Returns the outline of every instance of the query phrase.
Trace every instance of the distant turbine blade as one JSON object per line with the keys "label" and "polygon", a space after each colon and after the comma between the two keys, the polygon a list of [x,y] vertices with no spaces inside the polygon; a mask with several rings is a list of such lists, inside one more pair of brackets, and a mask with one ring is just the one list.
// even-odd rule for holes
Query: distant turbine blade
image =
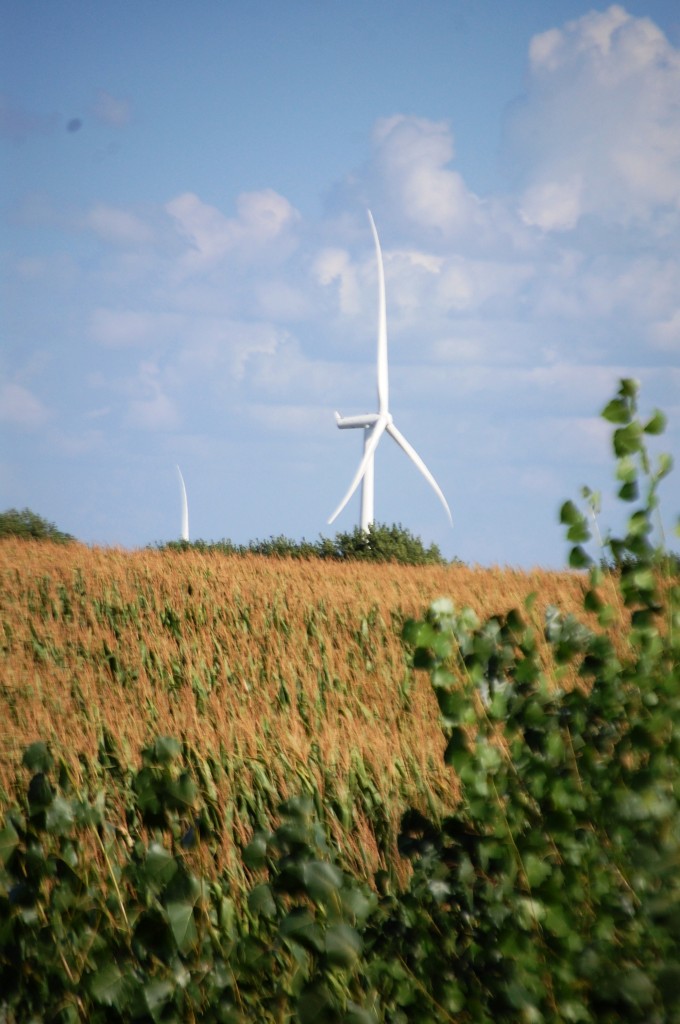
{"label": "distant turbine blade", "polygon": [[393,423],[386,424],[386,430],[412,460],[432,487],[442,503],[446,511],[451,526],[453,526],[452,516],[447,502],[441,490],[434,477],[413,447],[400,432]]}
{"label": "distant turbine blade", "polygon": [[386,314],[386,304],[384,270],[381,248],[378,233],[370,210],[367,210],[376,249],[379,293],[378,330],[377,353],[377,384],[379,409],[380,413],[387,413],[389,404],[388,365]]}
{"label": "distant turbine blade", "polygon": [[347,504],[353,495],[362,479],[370,462],[373,457],[379,441],[386,428],[388,422],[386,418],[380,418],[372,428],[372,434],[365,448],[362,460],[359,465],[358,469],[346,494],[337,508],[327,522],[331,525]]}
{"label": "distant turbine blade", "polygon": [[189,529],[188,506],[187,494],[184,479],[178,465],[176,466],[180,482],[182,497],[182,509],[181,532],[182,540],[189,541]]}

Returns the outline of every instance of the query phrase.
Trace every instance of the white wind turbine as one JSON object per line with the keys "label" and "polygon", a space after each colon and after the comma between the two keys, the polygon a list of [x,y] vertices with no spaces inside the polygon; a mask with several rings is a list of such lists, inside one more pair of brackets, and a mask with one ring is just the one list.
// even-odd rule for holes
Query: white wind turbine
{"label": "white wind turbine", "polygon": [[385,289],[384,272],[380,242],[373,218],[369,209],[368,215],[376,249],[378,270],[379,300],[377,355],[377,378],[378,412],[342,418],[336,410],[335,415],[337,425],[340,429],[359,428],[364,429],[364,444],[362,460],[346,494],[328,521],[331,525],[349,501],[360,483],[362,484],[360,527],[366,533],[374,520],[374,455],[383,433],[387,432],[405,452],[430,484],[445,508],[449,521],[453,525],[449,506],[436,480],[416,451],[396,427],[389,409],[388,366]]}
{"label": "white wind turbine", "polygon": [[188,542],[189,540],[189,526],[188,505],[187,494],[184,479],[178,465],[176,466],[180,482],[182,501],[181,537],[181,540]]}

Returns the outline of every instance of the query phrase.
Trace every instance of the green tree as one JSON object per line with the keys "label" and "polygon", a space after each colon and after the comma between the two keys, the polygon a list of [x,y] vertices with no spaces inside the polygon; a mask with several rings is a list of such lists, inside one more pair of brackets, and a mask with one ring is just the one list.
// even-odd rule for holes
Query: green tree
{"label": "green tree", "polygon": [[437,545],[433,544],[426,548],[421,539],[400,524],[391,525],[375,523],[369,526],[368,534],[358,527],[349,533],[337,533],[333,542],[328,542],[322,553],[328,552],[333,557],[339,560],[356,560],[376,562],[394,562],[407,565],[446,564]]}
{"label": "green tree", "polygon": [[19,510],[13,508],[0,513],[0,538],[11,536],[42,540],[48,540],[63,543],[75,540],[73,536],[60,530],[52,523],[27,508]]}

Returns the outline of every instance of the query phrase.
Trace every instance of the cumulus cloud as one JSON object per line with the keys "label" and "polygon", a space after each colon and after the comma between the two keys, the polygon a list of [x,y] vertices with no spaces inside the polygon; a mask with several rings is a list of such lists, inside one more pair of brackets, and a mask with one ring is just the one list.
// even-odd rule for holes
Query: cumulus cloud
{"label": "cumulus cloud", "polygon": [[462,176],[449,166],[454,158],[453,134],[448,123],[431,121],[423,118],[401,115],[378,120],[373,131],[374,161],[388,190],[390,200],[410,220],[421,227],[447,234],[467,228],[480,219],[479,200],[466,186]]}
{"label": "cumulus cloud", "polygon": [[660,209],[680,212],[680,53],[650,19],[635,17],[616,4],[603,11],[593,11],[580,18],[534,37],[530,44],[527,92],[509,121],[510,144],[525,179],[521,210],[525,223],[550,231],[572,230],[585,215],[594,215],[608,222],[631,226],[647,219]]}
{"label": "cumulus cloud", "polygon": [[356,266],[352,262],[349,252],[345,249],[335,248],[324,248],[317,256],[313,265],[313,272],[318,282],[323,286],[328,286],[337,282],[339,309],[343,314],[352,315],[360,309],[360,291]]}
{"label": "cumulus cloud", "polygon": [[291,231],[299,219],[299,214],[288,200],[272,189],[240,194],[237,201],[237,217],[229,218],[215,207],[205,203],[195,193],[185,193],[176,197],[166,204],[166,210],[175,223],[178,232],[190,244],[183,258],[184,269],[190,272],[200,272],[218,263],[228,254],[237,250],[241,259],[248,259],[266,252],[270,254],[279,252],[278,247],[282,241],[290,241]]}

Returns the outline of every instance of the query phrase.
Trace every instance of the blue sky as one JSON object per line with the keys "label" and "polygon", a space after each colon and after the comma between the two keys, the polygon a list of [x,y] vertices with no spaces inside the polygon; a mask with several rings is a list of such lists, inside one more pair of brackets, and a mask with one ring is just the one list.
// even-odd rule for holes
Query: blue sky
{"label": "blue sky", "polygon": [[[618,525],[608,430],[598,416],[623,375],[640,379],[642,409],[664,408],[670,424],[657,449],[678,453],[680,436],[680,11],[672,0],[596,7],[573,0],[423,0],[251,0],[152,3],[4,0],[0,96],[2,314],[0,324],[0,509],[28,506],[88,543],[135,547],[179,536],[178,463],[186,480],[192,538],[247,541],[277,535],[313,540],[355,527],[359,514],[358,494],[331,528],[326,525],[358,466],[362,444],[355,432],[337,430],[332,412],[363,413],[375,408],[376,260],[366,210],[371,209],[381,237],[386,276],[391,408],[396,423],[434,473],[453,511],[453,530],[432,490],[390,438],[383,437],[376,458],[376,519],[398,523],[467,563],[560,567],[568,552],[556,512],[586,484],[603,493],[602,529]],[[680,507],[677,471],[661,490],[668,536]]]}

